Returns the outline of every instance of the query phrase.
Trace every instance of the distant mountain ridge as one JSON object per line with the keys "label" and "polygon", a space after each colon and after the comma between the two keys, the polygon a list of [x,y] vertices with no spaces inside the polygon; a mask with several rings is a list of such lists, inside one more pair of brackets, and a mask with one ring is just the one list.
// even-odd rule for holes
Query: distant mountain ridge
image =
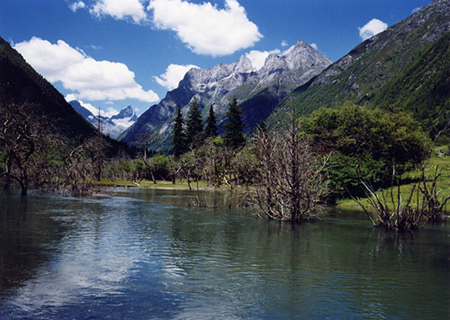
{"label": "distant mountain ridge", "polygon": [[243,56],[239,61],[229,64],[220,64],[211,69],[200,69],[196,68],[189,70],[179,84],[177,88],[167,93],[166,97],[158,104],[152,106],[144,113],[138,119],[120,138],[123,142],[133,143],[141,133],[159,134],[162,138],[151,147],[168,152],[171,148],[170,144],[172,123],[178,104],[182,107],[182,113],[187,114],[190,101],[196,96],[205,119],[208,107],[213,104],[220,130],[221,130],[229,102],[236,96],[239,104],[246,103],[246,107],[243,114],[244,120],[247,124],[245,131],[251,131],[262,120],[266,118],[272,112],[275,105],[294,89],[306,82],[332,63],[328,58],[310,46],[301,40],[281,56],[273,54],[268,56],[263,67],[259,70],[255,70],[247,56]]}
{"label": "distant mountain ridge", "polygon": [[[386,97],[382,92],[389,89],[397,80],[396,89],[406,94],[398,82],[400,78],[407,83],[415,71],[409,70],[410,66],[430,47],[450,31],[450,0],[435,0],[408,17],[358,45],[347,54],[308,82],[294,90],[289,97],[280,103],[268,120],[272,124],[276,123],[286,112],[292,108],[292,100],[296,106],[297,116],[304,116],[321,107],[336,107],[346,101],[373,106],[381,106],[388,108],[394,104],[393,100],[383,102]],[[415,81],[416,86],[409,89],[407,97],[421,95],[420,100],[434,101],[433,94],[424,90],[416,91],[422,83]],[[436,76],[436,61],[422,58],[421,72]],[[438,106],[431,103],[426,107],[429,112],[421,111],[422,116],[415,114],[417,118],[422,120],[425,112],[428,124],[437,113],[430,111]],[[441,63],[439,67],[448,70],[450,58],[448,54],[438,54],[435,49],[433,52],[441,57]],[[438,104],[449,104],[450,87],[446,96],[442,94]],[[413,110],[415,106],[396,103],[401,110]],[[396,92],[389,91],[390,96],[396,96]]]}
{"label": "distant mountain ridge", "polygon": [[[119,112],[119,114],[110,117],[100,116],[102,132],[106,135],[111,137],[111,138],[115,139],[128,128],[137,120],[137,116],[134,110],[131,106],[127,106]],[[74,109],[95,127],[99,126],[98,125],[98,115],[94,115],[91,111],[81,105],[79,101],[75,100],[68,102]]]}

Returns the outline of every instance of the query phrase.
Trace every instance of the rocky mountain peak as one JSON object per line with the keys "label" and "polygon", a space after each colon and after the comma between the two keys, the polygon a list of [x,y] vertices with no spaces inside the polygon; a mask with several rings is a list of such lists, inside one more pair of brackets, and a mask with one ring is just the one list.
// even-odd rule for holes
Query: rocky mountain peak
{"label": "rocky mountain peak", "polygon": [[[109,117],[104,116],[100,116],[100,120],[102,125],[103,133],[112,137],[113,138],[117,138],[120,134],[134,123],[136,122],[137,116],[134,110],[131,106],[127,106],[119,112],[119,114]],[[76,100],[69,101],[69,103],[76,112],[78,113],[95,127],[98,125],[98,114],[94,115],[93,113],[83,106],[82,106],[80,102]]]}
{"label": "rocky mountain peak", "polygon": [[238,61],[228,64],[220,64],[208,69],[193,69],[189,70],[177,88],[167,93],[166,97],[158,104],[151,107],[139,117],[135,124],[126,131],[122,137],[123,141],[129,143],[134,141],[139,133],[157,133],[164,137],[160,146],[152,146],[155,148],[170,149],[171,125],[176,109],[179,104],[186,115],[192,97],[196,96],[205,114],[207,106],[214,105],[220,131],[222,121],[224,121],[229,102],[236,96],[238,103],[246,103],[243,116],[247,125],[245,130],[249,131],[271,113],[276,104],[294,89],[303,84],[319,73],[331,63],[329,59],[303,41],[299,41],[283,55],[279,56],[274,54],[268,56],[263,67],[256,71],[251,61],[247,55],[243,55]]}
{"label": "rocky mountain peak", "polygon": [[299,40],[296,44],[284,53],[281,57],[286,63],[291,70],[302,69],[321,66],[322,67],[326,67],[332,63],[330,59],[324,55],[320,53],[315,49],[302,40]]}
{"label": "rocky mountain peak", "polygon": [[234,72],[239,73],[248,73],[253,71],[254,69],[250,60],[246,55],[243,55],[240,59],[236,64],[234,70]]}
{"label": "rocky mountain peak", "polygon": [[135,112],[131,106],[129,105],[120,111],[119,114],[115,115],[111,117],[111,120],[117,120],[126,119],[133,122],[137,120],[137,116]]}

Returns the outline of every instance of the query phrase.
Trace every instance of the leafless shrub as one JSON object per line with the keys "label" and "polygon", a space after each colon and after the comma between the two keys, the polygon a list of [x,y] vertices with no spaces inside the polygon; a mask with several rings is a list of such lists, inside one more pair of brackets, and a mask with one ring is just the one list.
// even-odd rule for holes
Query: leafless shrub
{"label": "leafless shrub", "polygon": [[259,209],[270,219],[296,222],[308,219],[313,213],[322,196],[327,190],[325,181],[321,175],[329,157],[320,159],[313,154],[309,141],[301,132],[293,117],[292,124],[288,130],[278,131],[259,131],[255,137],[253,150],[257,163],[258,171],[254,189],[250,192]]}

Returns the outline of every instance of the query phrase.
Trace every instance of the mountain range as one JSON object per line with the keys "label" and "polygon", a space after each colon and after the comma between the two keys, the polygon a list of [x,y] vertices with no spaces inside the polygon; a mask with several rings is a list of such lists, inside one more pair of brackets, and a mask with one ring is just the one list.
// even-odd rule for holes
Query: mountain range
{"label": "mountain range", "polygon": [[[246,56],[232,64],[220,64],[211,69],[190,69],[180,82],[177,88],[169,92],[161,102],[152,106],[117,138],[131,145],[141,133],[159,134],[160,138],[151,148],[155,150],[170,151],[173,120],[177,107],[181,106],[185,118],[192,98],[197,98],[205,120],[210,105],[214,108],[221,133],[228,104],[234,96],[243,110],[243,119],[246,123],[245,132],[250,134],[262,119],[274,127],[294,106],[298,116],[305,116],[322,107],[336,107],[347,101],[370,107],[378,107],[391,110],[402,110],[410,112],[432,136],[444,128],[450,118],[450,0],[435,0],[410,16],[361,43],[340,59],[334,63],[301,40],[282,55],[270,55],[261,69],[257,71]],[[28,65],[20,54],[0,37],[0,103],[32,102],[48,116],[58,120],[60,131],[70,138],[75,139],[95,134],[96,117],[91,113],[84,118],[92,117],[91,124],[73,109],[77,103],[67,103],[64,98],[51,84]],[[135,117],[128,106],[123,113],[130,112],[122,118],[130,120]],[[104,119],[105,123],[119,124],[118,118]]]}
{"label": "mountain range", "polygon": [[191,69],[175,89],[169,92],[159,104],[151,106],[120,138],[127,143],[133,142],[140,133],[160,134],[160,139],[151,147],[157,150],[169,151],[173,120],[177,106],[181,106],[182,112],[186,118],[190,101],[195,97],[199,100],[204,118],[210,105],[214,106],[221,132],[228,104],[232,97],[236,97],[239,105],[243,110],[243,117],[246,124],[244,131],[249,134],[263,119],[273,127],[295,106],[297,116],[305,116],[322,107],[335,108],[346,101],[369,106],[410,111],[430,133],[440,130],[450,116],[450,62],[447,34],[450,30],[450,0],[435,0],[408,17],[358,45],[346,55],[334,63],[301,40],[281,56],[269,55],[262,69],[256,71],[245,56],[235,63],[218,65],[212,69]]}
{"label": "mountain range", "polygon": [[[105,135],[109,136],[115,140],[119,135],[133,124],[137,120],[137,116],[135,112],[131,106],[127,106],[119,112],[119,114],[109,117],[104,116],[100,116],[100,123],[102,131]],[[69,103],[73,108],[76,111],[85,119],[90,122],[93,126],[98,127],[98,123],[99,119],[98,115],[95,115],[89,110],[80,104],[80,102],[76,100],[71,100]]]}
{"label": "mountain range", "polygon": [[329,59],[303,41],[300,41],[281,56],[273,54],[268,56],[263,67],[259,70],[255,70],[249,58],[243,55],[239,61],[229,64],[220,64],[211,69],[202,69],[194,68],[187,72],[177,88],[167,93],[166,97],[159,103],[150,107],[146,112],[142,114],[134,124],[121,135],[120,139],[126,143],[130,143],[136,140],[138,135],[142,133],[158,134],[161,138],[151,147],[157,150],[169,151],[171,147],[171,140],[173,119],[178,106],[180,106],[184,115],[188,113],[190,100],[196,98],[199,103],[204,117],[212,104],[219,125],[219,132],[223,131],[223,124],[229,103],[235,96],[239,104],[246,104],[243,108],[243,119],[247,124],[244,130],[248,132],[270,115],[274,108],[286,95],[299,86],[305,83],[332,63]]}

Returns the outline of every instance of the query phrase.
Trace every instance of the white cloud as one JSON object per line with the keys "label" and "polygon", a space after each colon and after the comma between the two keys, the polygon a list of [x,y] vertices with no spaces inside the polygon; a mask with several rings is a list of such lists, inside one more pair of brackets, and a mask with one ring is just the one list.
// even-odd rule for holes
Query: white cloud
{"label": "white cloud", "polygon": [[139,0],[97,0],[94,5],[90,8],[89,12],[93,15],[100,17],[105,15],[109,15],[116,19],[122,19],[131,18],[135,23],[139,23],[146,20],[147,16],[143,3]]}
{"label": "white cloud", "polygon": [[[101,110],[101,115],[109,118],[115,115],[119,114],[119,113],[114,107],[110,107],[105,111],[106,110]],[[98,108],[97,110],[97,115],[98,113]]]}
{"label": "white cloud", "polygon": [[151,0],[148,9],[153,11],[153,21],[156,27],[160,29],[175,31],[178,36],[194,53],[215,56],[219,56],[232,54],[238,50],[250,47],[262,38],[257,26],[252,22],[248,20],[245,10],[236,0],[225,0],[225,9],[220,9],[208,2],[200,4],[196,4],[181,0]]}
{"label": "white cloud", "polygon": [[377,19],[373,19],[370,21],[365,25],[361,28],[359,28],[359,34],[362,39],[365,40],[387,29],[388,25],[385,23]]}
{"label": "white cloud", "polygon": [[134,79],[135,75],[125,64],[121,63],[106,61],[97,61],[85,54],[81,51],[73,48],[60,39],[56,44],[52,44],[48,41],[34,37],[30,40],[16,44],[14,48],[20,52],[31,65],[49,81],[53,83],[60,81],[66,89],[73,91],[77,99],[86,99],[91,101],[106,100],[123,100],[129,98],[147,102],[154,102],[159,100],[157,94],[150,90],[146,92]]}
{"label": "white cloud", "polygon": [[194,65],[182,65],[170,64],[167,68],[165,73],[158,77],[154,77],[157,83],[169,90],[175,89],[188,71],[193,68],[200,68]]}
{"label": "white cloud", "polygon": [[318,50],[318,47],[316,43],[311,43],[310,46],[316,50]]}
{"label": "white cloud", "polygon": [[102,50],[104,49],[100,46],[91,45],[90,48],[91,48],[97,51],[98,50]]}
{"label": "white cloud", "polygon": [[69,8],[74,12],[75,12],[79,9],[84,9],[86,5],[85,4],[83,1],[77,1],[79,2],[75,2],[69,5]]}
{"label": "white cloud", "polygon": [[288,42],[285,40],[283,40],[281,44],[282,47],[284,47],[288,46]]}
{"label": "white cloud", "polygon": [[419,10],[421,9],[421,7],[417,7],[413,9],[411,13],[413,14]]}
{"label": "white cloud", "polygon": [[276,49],[269,52],[270,51],[261,51],[253,50],[246,54],[247,58],[251,61],[253,68],[257,71],[261,69],[264,65],[266,58],[271,54],[280,54],[280,50]]}

